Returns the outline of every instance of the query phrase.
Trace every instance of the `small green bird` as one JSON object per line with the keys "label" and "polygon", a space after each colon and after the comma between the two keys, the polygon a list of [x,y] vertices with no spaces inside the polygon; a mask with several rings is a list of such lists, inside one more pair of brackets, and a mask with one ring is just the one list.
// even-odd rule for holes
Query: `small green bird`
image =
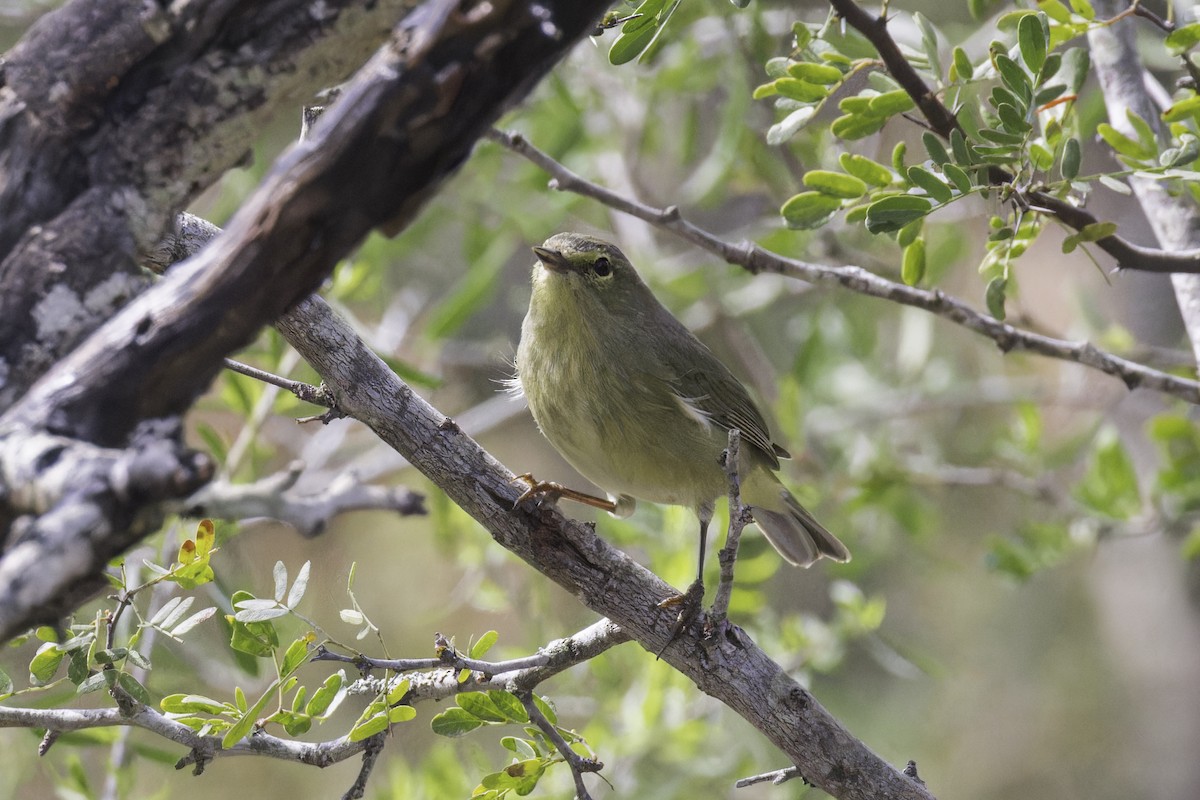
{"label": "small green bird", "polygon": [[772,442],[766,423],[740,381],[682,324],[660,304],[621,251],[608,242],[583,234],[559,233],[532,250],[538,258],[532,273],[532,294],[517,353],[518,378],[534,418],[544,435],[576,470],[610,495],[608,501],[522,476],[531,485],[524,497],[545,492],[593,505],[620,516],[631,514],[637,499],[692,508],[701,520],[700,575],[702,579],[705,542],[716,498],[727,492],[727,478],[719,460],[734,426],[742,432],[741,496],[770,542],[789,563],[807,567],[823,556],[843,563],[851,558],[848,549],[808,513],[774,475],[787,451]]}

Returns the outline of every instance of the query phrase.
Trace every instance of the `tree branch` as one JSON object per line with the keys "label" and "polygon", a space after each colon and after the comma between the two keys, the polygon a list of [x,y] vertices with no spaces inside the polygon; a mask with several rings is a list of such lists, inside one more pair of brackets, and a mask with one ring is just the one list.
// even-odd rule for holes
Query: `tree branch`
{"label": "tree branch", "polygon": [[[173,720],[157,710],[126,697],[122,698],[125,708],[84,709],[43,709],[0,706],[0,728],[46,729],[43,747],[63,733],[90,728],[122,726],[140,728],[189,748],[190,752],[176,763],[177,770],[194,765],[200,769],[216,757],[236,755],[258,755],[322,767],[329,766],[362,753],[365,761],[357,780],[344,797],[362,797],[354,792],[363,788],[384,740],[373,737],[355,743],[344,737],[317,743],[299,742],[275,737],[260,728],[228,749],[222,748],[220,736],[201,736],[191,728]],[[413,688],[404,700],[410,704],[448,699],[458,693],[483,688],[500,688],[528,692],[543,681],[631,639],[617,626],[605,618],[569,637],[551,642],[539,651],[537,666],[520,666],[521,659],[493,664],[492,669],[463,682],[456,679],[460,666],[446,664],[444,659],[409,659],[426,665],[412,669],[434,669],[430,676],[413,676]],[[324,651],[311,661],[352,661]]]}
{"label": "tree branch", "polygon": [[[961,128],[957,120],[915,70],[888,32],[885,18],[872,16],[852,0],[828,0],[839,17],[864,36],[874,46],[889,73],[913,99],[934,132],[947,140],[952,131]],[[1200,273],[1200,248],[1194,247],[1184,250],[1166,250],[1137,245],[1115,234],[1095,241],[1097,246],[1116,260],[1118,268],[1163,273]],[[1076,231],[1101,220],[1090,213],[1064,200],[1042,192],[1024,193],[1028,204],[1049,213]],[[1012,185],[1014,178],[1010,173],[998,167],[988,169],[990,182],[997,185]]]}
{"label": "tree branch", "polygon": [[364,510],[388,510],[404,516],[425,514],[423,496],[404,487],[379,486],[362,483],[354,472],[342,472],[318,493],[302,493],[295,490],[295,485],[303,475],[304,463],[296,460],[283,471],[248,484],[237,484],[225,479],[212,482],[177,505],[177,512],[189,516],[239,520],[262,517],[274,519],[286,523],[308,538],[320,535],[334,517],[349,511]]}
{"label": "tree branch", "polygon": [[[280,318],[277,328],[320,375],[344,412],[368,425],[485,527],[496,541],[570,592],[591,609],[606,616],[651,653],[669,641],[674,615],[660,609],[661,602],[679,592],[599,538],[590,527],[568,520],[554,508],[513,507],[518,493],[511,482],[513,475],[404,384],[319,297],[307,298]],[[705,641],[702,625],[692,624],[663,653],[664,660],[696,682],[698,687],[739,713],[793,759],[811,782],[843,800],[890,798],[930,798],[929,793],[883,761],[841,726],[823,707],[746,636],[736,645],[721,637]]]}
{"label": "tree branch", "polygon": [[572,172],[517,134],[493,130],[488,137],[531,161],[552,176],[550,187],[595,199],[607,206],[653,224],[697,245],[730,263],[741,266],[753,273],[767,272],[786,275],[816,284],[835,285],[859,293],[922,309],[993,340],[1004,353],[1021,350],[1086,366],[1118,378],[1130,389],[1145,388],[1175,396],[1194,404],[1200,403],[1200,382],[1175,376],[1100,350],[1088,342],[1072,342],[1020,329],[977,311],[963,301],[936,290],[928,290],[890,281],[857,266],[828,267],[785,257],[765,250],[750,242],[736,244],[725,241],[684,219],[676,207],[655,208],[618,194],[591,182]]}
{"label": "tree branch", "polygon": [[[283,154],[250,200],[239,210],[222,236],[138,297],[61,361],[0,418],[0,533],[9,549],[0,553],[0,593],[0,641],[37,622],[51,621],[80,599],[79,586],[92,591],[106,559],[159,525],[163,500],[189,495],[211,475],[211,465],[194,464],[182,475],[180,465],[192,458],[180,452],[145,493],[129,491],[123,474],[88,471],[86,485],[67,483],[57,506],[33,509],[16,493],[45,482],[40,474],[55,464],[68,479],[76,459],[89,447],[124,447],[143,421],[161,419],[174,435],[158,442],[158,449],[179,444],[177,417],[205,390],[227,354],[247,344],[262,326],[315,289],[340,258],[377,225],[394,232],[407,223],[442,180],[458,166],[493,119],[523,94],[588,30],[608,4],[603,0],[510,0],[481,4],[465,15],[456,0],[429,0],[397,27],[390,42],[357,74],[306,140]],[[45,448],[30,449],[49,430],[62,441],[50,461],[36,459]],[[19,547],[13,545],[11,525],[18,514],[28,515]],[[54,575],[49,565],[69,554],[72,567]],[[36,597],[11,589],[37,582]]]}

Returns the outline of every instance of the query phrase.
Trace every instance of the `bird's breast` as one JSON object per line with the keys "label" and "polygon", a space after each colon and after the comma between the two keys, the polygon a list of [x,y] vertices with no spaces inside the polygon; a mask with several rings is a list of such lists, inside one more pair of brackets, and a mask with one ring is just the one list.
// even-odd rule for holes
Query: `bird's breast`
{"label": "bird's breast", "polygon": [[519,378],[532,413],[542,432],[571,465],[596,485],[613,495],[625,494],[650,501],[696,507],[723,492],[724,476],[717,462],[726,434],[675,396],[652,356],[652,349],[616,336],[603,340],[581,326],[559,324],[531,313],[524,323],[517,359]]}

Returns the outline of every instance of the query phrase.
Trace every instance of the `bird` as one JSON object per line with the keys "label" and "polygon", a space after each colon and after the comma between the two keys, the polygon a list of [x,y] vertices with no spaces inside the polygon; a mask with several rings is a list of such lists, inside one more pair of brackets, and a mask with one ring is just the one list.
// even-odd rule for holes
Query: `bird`
{"label": "bird", "polygon": [[623,516],[633,513],[637,500],[689,507],[700,520],[700,541],[697,583],[702,596],[705,546],[716,498],[726,493],[729,479],[719,460],[727,445],[730,428],[741,431],[740,496],[767,539],[787,562],[807,568],[823,557],[842,563],[851,559],[848,548],[814,519],[775,475],[789,452],[772,440],[766,421],[741,382],[698,338],[660,303],[618,246],[590,235],[564,231],[533,247],[532,292],[516,355],[516,380],[540,431],[573,468],[608,495],[604,499],[526,474],[517,478],[529,486],[518,502],[540,494],[564,497]]}

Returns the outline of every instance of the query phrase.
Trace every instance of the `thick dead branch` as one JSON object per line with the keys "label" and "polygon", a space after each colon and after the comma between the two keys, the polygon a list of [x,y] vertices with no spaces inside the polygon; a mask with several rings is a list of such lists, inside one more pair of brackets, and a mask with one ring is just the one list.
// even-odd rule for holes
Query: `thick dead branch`
{"label": "thick dead branch", "polygon": [[[387,45],[364,67],[305,141],[285,153],[221,237],[133,301],[56,366],[0,418],[0,476],[36,473],[42,467],[21,444],[42,431],[105,447],[125,447],[141,420],[174,418],[186,410],[221,367],[224,356],[248,343],[260,328],[313,290],[336,263],[376,225],[398,230],[465,157],[480,134],[510,104],[521,98],[608,5],[604,2],[491,2],[464,14],[455,0],[439,0],[423,5],[398,27]],[[55,546],[74,546],[79,563],[98,565],[113,552],[114,541],[129,545],[124,521],[139,519],[134,538],[153,528],[167,496],[130,494],[114,480],[104,479],[87,486],[88,504],[77,506],[78,491],[69,491],[45,514],[76,519],[80,511],[104,510],[86,527],[77,523],[71,540]],[[66,604],[54,603],[0,608],[2,640]],[[79,570],[50,579],[41,589],[44,598],[73,597]],[[42,539],[32,539],[22,563],[37,563]],[[175,498],[188,495],[198,487],[194,480],[178,482]],[[16,488],[6,481],[0,488],[0,500]],[[7,520],[30,511],[9,507]],[[8,569],[6,552],[0,556],[0,572]],[[69,466],[73,449],[61,451]],[[5,530],[6,546],[12,545],[11,530]]]}

